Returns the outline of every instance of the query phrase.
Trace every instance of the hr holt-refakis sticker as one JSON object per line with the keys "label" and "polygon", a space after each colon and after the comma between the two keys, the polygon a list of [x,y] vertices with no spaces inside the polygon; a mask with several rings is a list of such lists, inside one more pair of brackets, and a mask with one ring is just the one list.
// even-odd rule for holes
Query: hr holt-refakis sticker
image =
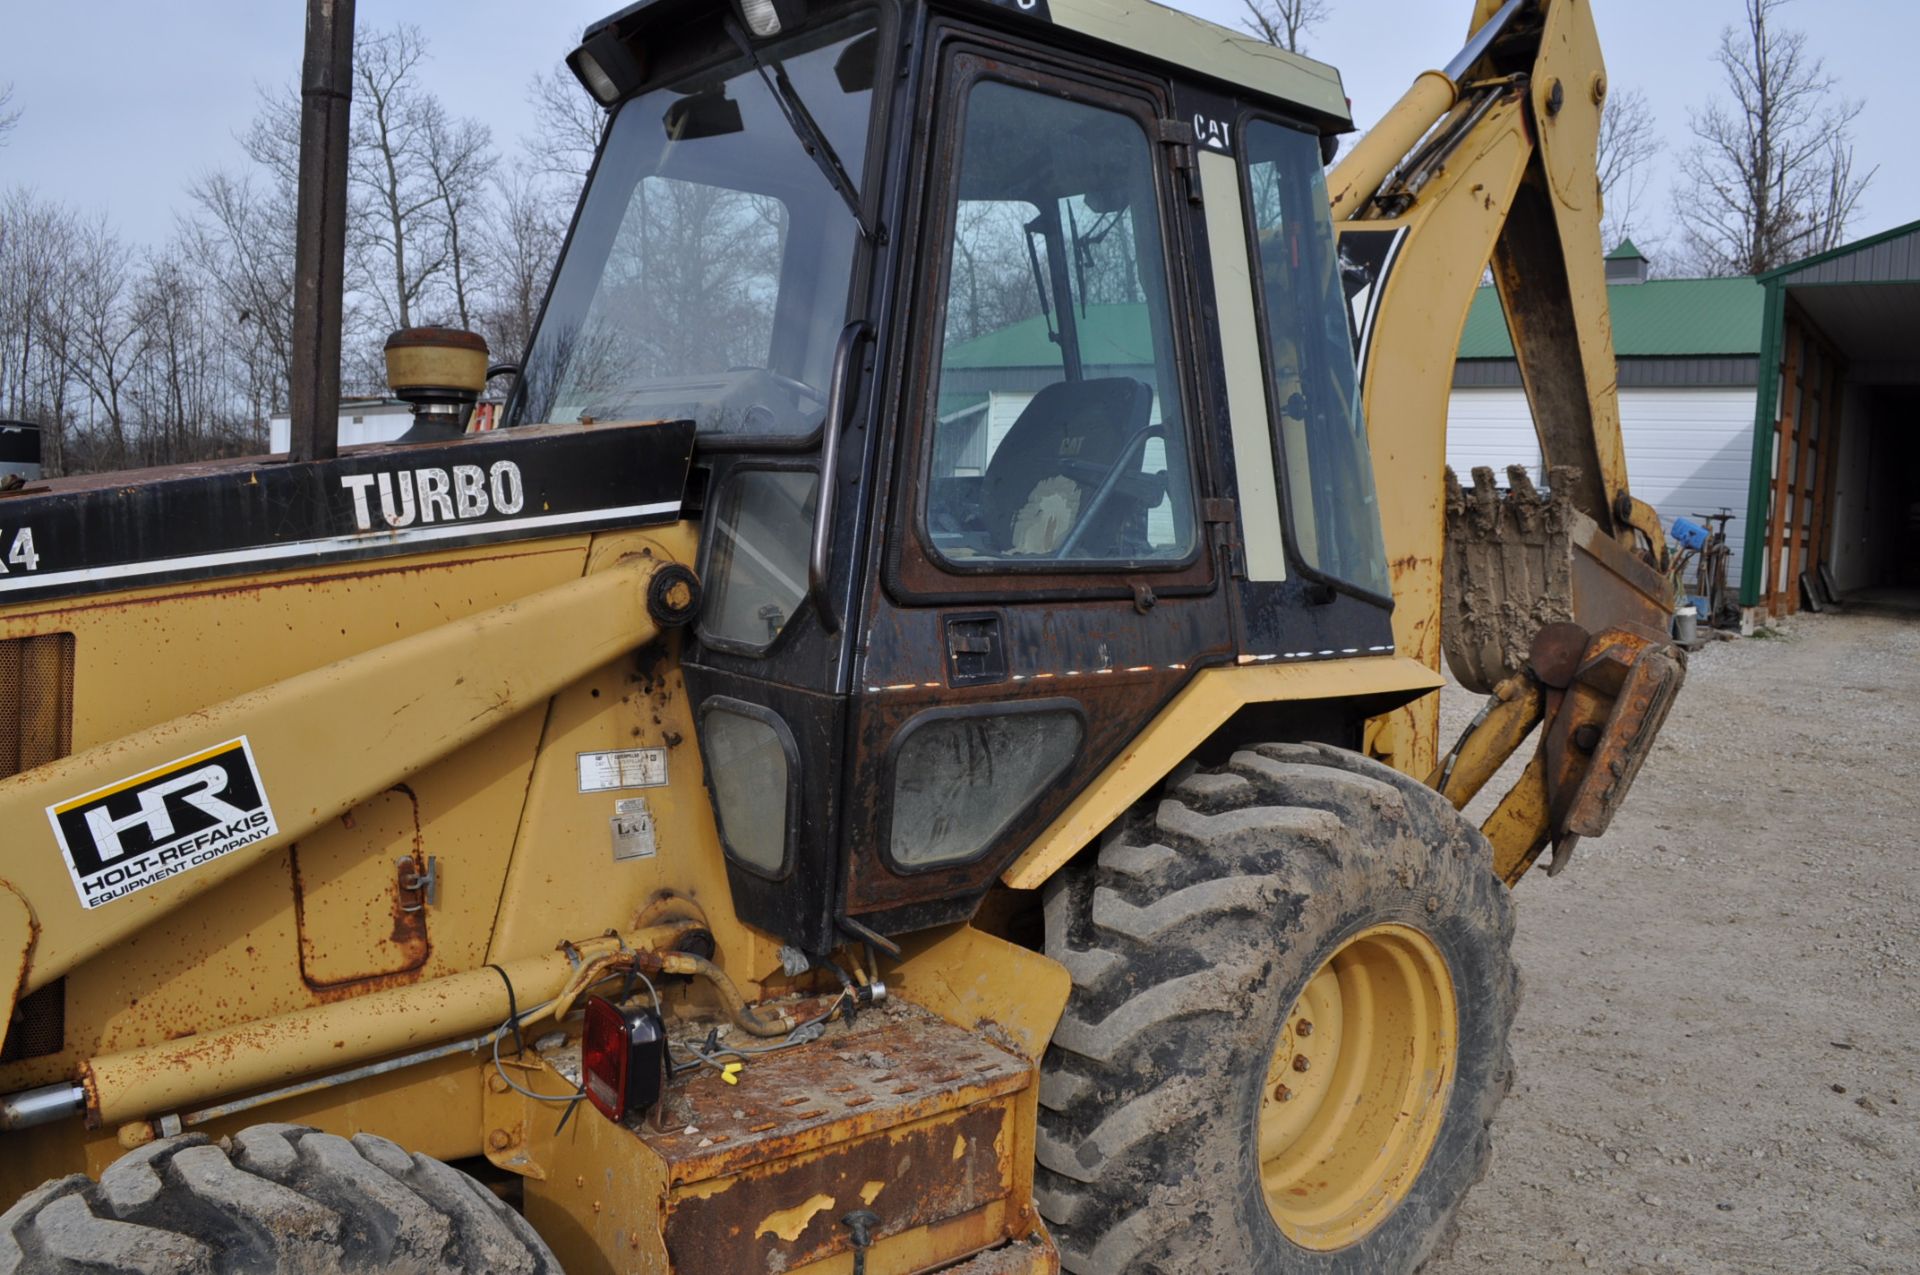
{"label": "hr holt-refakis sticker", "polygon": [[248,740],[244,736],[47,808],[49,818],[83,906],[91,910],[275,835],[277,828]]}

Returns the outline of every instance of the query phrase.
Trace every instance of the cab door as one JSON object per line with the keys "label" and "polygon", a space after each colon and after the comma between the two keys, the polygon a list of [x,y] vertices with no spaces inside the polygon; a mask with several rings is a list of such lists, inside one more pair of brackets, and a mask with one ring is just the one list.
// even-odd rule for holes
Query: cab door
{"label": "cab door", "polygon": [[1226,540],[1208,514],[1223,507],[1191,372],[1199,338],[1181,209],[1186,197],[1168,145],[1166,86],[956,27],[935,30],[938,67],[926,153],[933,154],[899,344],[913,354],[899,371],[884,436],[893,440],[887,486],[876,496],[874,545],[851,695],[841,916],[884,934],[966,917],[1006,863],[1127,745],[1196,669],[1233,656],[1224,592]]}

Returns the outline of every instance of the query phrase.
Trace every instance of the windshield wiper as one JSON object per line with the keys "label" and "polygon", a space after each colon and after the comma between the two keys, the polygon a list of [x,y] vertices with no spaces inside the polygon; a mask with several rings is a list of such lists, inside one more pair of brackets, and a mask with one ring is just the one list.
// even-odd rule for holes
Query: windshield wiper
{"label": "windshield wiper", "polygon": [[803,148],[846,204],[865,239],[873,243],[881,242],[877,227],[870,225],[863,212],[860,196],[850,176],[831,145],[793,87],[782,64],[776,63],[771,73],[736,19],[729,13],[723,18],[727,32],[763,80]]}

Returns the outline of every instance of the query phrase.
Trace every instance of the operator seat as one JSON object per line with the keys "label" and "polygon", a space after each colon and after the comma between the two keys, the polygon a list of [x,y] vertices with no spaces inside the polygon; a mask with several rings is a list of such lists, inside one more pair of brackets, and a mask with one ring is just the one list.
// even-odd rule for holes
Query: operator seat
{"label": "operator seat", "polygon": [[[1130,377],[1055,382],[1040,390],[1021,412],[988,463],[984,477],[983,506],[993,552],[1006,557],[1045,557],[1058,551],[1073,531],[1109,469],[1151,420],[1153,394],[1149,385]],[[1113,492],[1099,513],[1100,525],[1088,528],[1079,538],[1075,556],[1109,556],[1120,523],[1141,508],[1130,483],[1126,490]],[[1139,471],[1139,447],[1128,462]]]}

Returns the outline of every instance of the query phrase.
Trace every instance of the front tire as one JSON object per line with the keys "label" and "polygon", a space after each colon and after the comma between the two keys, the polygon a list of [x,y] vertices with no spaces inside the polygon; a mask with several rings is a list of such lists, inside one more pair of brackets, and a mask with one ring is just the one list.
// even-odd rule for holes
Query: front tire
{"label": "front tire", "polygon": [[526,1220],[467,1175],[437,1159],[407,1152],[385,1138],[363,1133],[348,1139],[293,1125],[263,1123],[215,1144],[199,1133],[155,1141],[114,1161],[96,1183],[81,1174],[49,1182],[29,1193],[0,1216],[0,1275],[223,1275],[351,1273],[361,1275],[560,1275],[560,1266]]}
{"label": "front tire", "polygon": [[1075,1275],[1135,1272],[1394,1272],[1415,1270],[1444,1244],[1459,1204],[1488,1164],[1488,1124],[1512,1077],[1506,1043],[1519,992],[1511,957],[1512,908],[1485,841],[1444,799],[1411,779],[1358,755],[1321,745],[1263,745],[1174,784],[1155,812],[1139,811],[1096,855],[1048,883],[1047,952],[1072,972],[1075,990],[1043,1064],[1036,1199]]}

